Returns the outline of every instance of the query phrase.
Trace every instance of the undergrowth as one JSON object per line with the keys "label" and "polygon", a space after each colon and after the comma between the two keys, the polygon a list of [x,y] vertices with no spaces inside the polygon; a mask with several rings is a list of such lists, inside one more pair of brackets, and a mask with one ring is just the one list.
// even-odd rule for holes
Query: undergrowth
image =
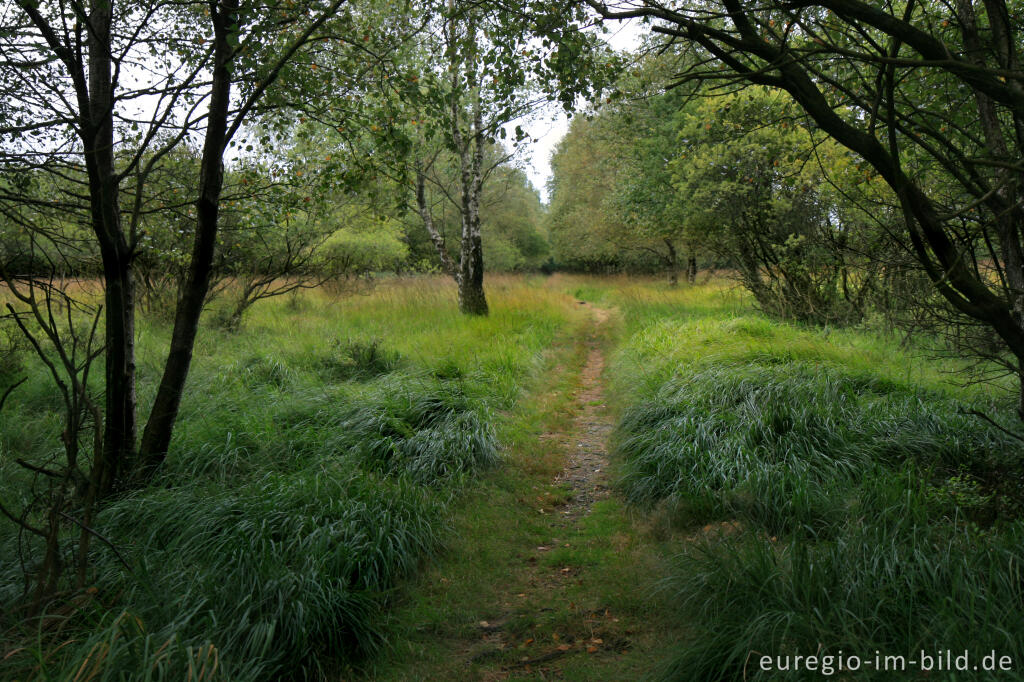
{"label": "undergrowth", "polygon": [[[991,650],[1012,658],[1016,669],[1024,658],[1024,581],[1021,443],[969,413],[974,410],[994,416],[1012,431],[1012,386],[959,386],[950,381],[959,366],[903,352],[887,339],[858,330],[824,330],[778,323],[722,303],[716,312],[707,305],[711,290],[674,293],[656,285],[630,295],[593,284],[589,295],[620,307],[627,336],[611,367],[620,420],[614,437],[620,490],[632,504],[678,536],[678,555],[654,599],[672,604],[689,634],[655,670],[656,678],[680,680],[820,679],[821,670],[784,673],[760,668],[761,656],[854,654],[872,660],[877,652],[917,659],[919,652],[970,651],[975,665]],[[860,670],[856,679],[918,679],[923,671],[909,666],[905,672]],[[967,670],[954,679],[984,679],[983,673]]]}
{"label": "undergrowth", "polygon": [[[446,545],[452,506],[474,478],[499,462],[500,413],[513,405],[529,381],[544,367],[553,341],[575,325],[576,311],[565,296],[520,279],[494,278],[489,289],[493,314],[483,319],[459,315],[451,284],[438,278],[394,282],[367,295],[338,300],[325,291],[309,292],[302,307],[273,301],[253,310],[240,334],[204,329],[171,452],[154,484],[106,504],[93,525],[98,536],[87,591],[56,603],[44,619],[22,620],[12,608],[0,619],[0,679],[225,680],[332,679],[390,644],[389,610],[402,581]],[[15,457],[43,463],[57,451],[51,392],[39,371],[14,395],[0,418],[0,473],[4,503],[18,508],[27,478]],[[9,524],[0,524],[0,604],[17,605],[22,593],[21,571],[37,558]],[[151,398],[169,328],[159,319],[140,324],[139,364],[141,412]]]}

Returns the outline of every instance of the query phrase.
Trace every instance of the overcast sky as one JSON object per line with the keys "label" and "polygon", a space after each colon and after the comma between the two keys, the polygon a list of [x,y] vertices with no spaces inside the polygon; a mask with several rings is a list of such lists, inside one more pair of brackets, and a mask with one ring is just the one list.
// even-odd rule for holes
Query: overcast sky
{"label": "overcast sky", "polygon": [[[568,129],[568,121],[560,104],[554,104],[549,106],[547,111],[540,112],[534,119],[522,125],[523,129],[531,135],[533,141],[528,147],[523,163],[530,180],[540,193],[545,204],[548,200],[546,184],[551,175],[550,159],[556,145],[566,133]],[[615,50],[630,50],[638,47],[644,30],[636,20],[627,22],[609,22],[610,33],[604,37]],[[518,122],[509,125],[510,133]]]}

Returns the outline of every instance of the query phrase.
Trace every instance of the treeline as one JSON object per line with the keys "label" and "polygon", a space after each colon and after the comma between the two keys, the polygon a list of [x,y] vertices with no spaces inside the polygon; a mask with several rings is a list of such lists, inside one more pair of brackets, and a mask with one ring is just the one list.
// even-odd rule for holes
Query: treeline
{"label": "treeline", "polygon": [[[400,183],[383,176],[361,179],[357,187],[345,186],[329,163],[331,149],[310,150],[298,147],[283,156],[240,160],[228,165],[206,303],[218,302],[211,322],[225,329],[237,329],[247,311],[260,300],[330,283],[338,290],[364,288],[380,275],[440,272],[439,249],[457,262],[460,243],[461,215],[451,202],[454,168],[439,168],[431,175],[431,188],[425,192],[439,240],[435,243]],[[194,240],[199,172],[198,152],[184,146],[154,165],[145,183],[119,195],[122,217],[138,235],[133,265],[138,305],[145,313],[171,321],[177,302],[185,295]],[[17,187],[21,213],[32,213],[0,233],[0,270],[7,278],[55,282],[69,278],[100,279],[103,273],[102,253],[90,234],[83,206],[47,199],[72,194],[75,180],[45,172],[23,173]],[[482,252],[489,271],[513,272],[538,270],[549,256],[543,222],[544,208],[524,172],[509,162],[509,155],[497,146],[487,151],[497,162],[481,195]]]}
{"label": "treeline", "polygon": [[[704,81],[680,84],[676,74],[685,71],[692,55],[664,49],[656,55],[640,56],[618,81],[618,94],[584,116],[577,116],[554,154],[548,227],[553,260],[566,269],[588,272],[665,273],[670,283],[695,279],[698,269],[711,268],[736,279],[769,315],[821,325],[867,324],[909,336],[924,332],[932,346],[981,361],[976,367],[986,376],[1016,368],[1008,348],[974,319],[946,301],[932,282],[927,265],[916,257],[903,210],[893,189],[868,162],[824,132],[785,91],[754,85],[722,87]],[[1002,259],[1000,247],[968,212],[958,216],[963,247],[980,273],[993,270]],[[946,175],[917,156],[921,183],[937,194],[946,192]],[[963,207],[967,200],[950,198],[952,208]]]}
{"label": "treeline", "polygon": [[919,288],[925,283],[891,237],[904,219],[887,187],[863,162],[811,125],[785,93],[757,86],[723,92],[710,88],[666,88],[681,57],[663,55],[642,59],[619,83],[623,97],[586,117],[577,117],[555,154],[549,227],[554,257],[568,268],[585,271],[665,272],[673,285],[683,276],[692,283],[699,267],[720,269],[735,276],[766,312],[783,317],[825,324],[858,323],[874,313],[893,314],[910,301],[895,300],[894,293]]}
{"label": "treeline", "polygon": [[[396,183],[379,176],[353,189],[328,180],[334,170],[303,150],[282,159],[243,159],[228,165],[214,267],[214,282],[243,279],[285,278],[308,287],[335,278],[361,277],[376,273],[426,273],[438,271],[438,254],[421,219]],[[196,151],[185,147],[155,166],[141,193],[123,192],[120,201],[123,219],[136,225],[140,235],[135,263],[143,307],[171,306],[180,294],[193,240],[199,159]],[[75,183],[43,171],[0,180],[8,191],[17,191],[20,201],[35,199],[34,220],[49,212],[45,231],[32,229],[30,222],[11,225],[0,234],[0,263],[9,274],[92,278],[102,276],[101,256],[80,206],[48,199],[73,193]],[[490,153],[501,160],[483,191],[481,217],[484,251],[488,270],[502,272],[537,270],[547,261],[549,248],[544,222],[544,206],[527,177],[499,147]],[[437,172],[427,196],[436,214],[433,221],[450,256],[457,257],[459,241],[459,214],[443,199],[453,181],[451,168]],[[320,150],[329,159],[331,150]]]}

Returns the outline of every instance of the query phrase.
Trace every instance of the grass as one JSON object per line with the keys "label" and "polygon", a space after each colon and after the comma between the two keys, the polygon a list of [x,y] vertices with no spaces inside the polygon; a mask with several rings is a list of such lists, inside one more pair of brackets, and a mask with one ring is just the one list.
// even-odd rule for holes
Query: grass
{"label": "grass", "polygon": [[[300,299],[271,301],[254,309],[237,335],[208,328],[201,334],[174,445],[159,479],[150,487],[107,504],[94,525],[118,551],[97,542],[89,590],[74,601],[77,607],[28,630],[8,621],[0,677],[23,679],[212,679],[249,680],[333,676],[389,645],[391,610],[400,584],[452,541],[451,508],[499,461],[498,434],[508,435],[506,414],[549,361],[554,340],[573,329],[579,314],[565,296],[522,279],[491,278],[491,316],[471,319],[457,313],[453,287],[440,278],[386,283],[366,295],[340,299],[321,289]],[[43,462],[56,454],[54,404],[42,376],[33,374],[0,416],[0,477],[25,485],[15,456]],[[169,327],[159,320],[142,320],[139,336],[140,403],[151,400]],[[21,591],[18,540],[7,524],[0,528],[0,602],[13,603]],[[17,487],[5,485],[5,501],[17,506]]]}
{"label": "grass", "polygon": [[[650,604],[656,580],[667,569],[662,543],[650,537],[642,520],[635,519],[620,500],[601,500],[578,526],[560,520],[561,510],[574,493],[555,478],[565,467],[564,452],[554,435],[570,434],[579,404],[576,394],[591,340],[610,349],[615,340],[615,325],[606,325],[604,334],[592,340],[577,332],[554,347],[557,369],[535,380],[529,401],[518,402],[500,431],[506,465],[481,481],[456,507],[454,539],[447,552],[431,559],[423,573],[413,577],[396,610],[397,644],[372,661],[359,679],[381,681],[503,678],[589,680],[638,679],[655,661],[668,655],[679,630],[667,612]],[[546,285],[557,291],[566,291],[566,278],[555,276]],[[487,633],[499,633],[500,647]]]}
{"label": "grass", "polygon": [[1021,490],[1000,476],[1019,465],[1012,438],[962,413],[953,401],[853,375],[791,363],[765,366],[752,363],[740,366],[713,366],[667,381],[653,398],[631,406],[622,417],[617,448],[624,458],[622,485],[630,502],[647,505],[666,500],[700,520],[711,518],[739,518],[774,533],[828,534],[853,513],[874,513],[875,509],[863,509],[855,491],[871,477],[946,480],[959,474],[970,480],[986,481],[995,494],[957,511],[981,516],[998,516],[1021,498]]}
{"label": "grass", "polygon": [[[905,654],[946,649],[1024,657],[1024,597],[1021,450],[1017,442],[966,411],[994,414],[1011,429],[1012,386],[957,385],[958,366],[864,329],[821,329],[774,322],[756,313],[743,293],[719,281],[674,289],[654,280],[557,276],[546,278],[489,277],[490,317],[468,319],[457,312],[454,288],[440,277],[391,281],[366,294],[340,299],[324,289],[255,307],[239,334],[203,329],[174,446],[159,481],[107,505],[95,525],[121,554],[98,542],[89,589],[41,624],[2,623],[9,639],[0,650],[0,678],[82,680],[462,679],[499,673],[540,680],[523,662],[570,644],[557,672],[566,679],[771,680],[779,677],[752,664],[761,654]],[[600,502],[572,529],[551,520],[572,493],[554,480],[565,454],[544,436],[570,431],[589,340],[605,348],[619,496]],[[58,452],[56,402],[42,372],[5,355],[0,372],[29,375],[0,417],[0,474],[5,502],[19,506],[28,481],[14,457],[44,462]],[[160,320],[142,320],[139,345],[140,403],[151,401],[170,328]],[[0,603],[12,602],[21,592],[17,539],[8,525],[0,525]],[[588,308],[597,305],[613,313],[601,339],[586,339]],[[481,645],[481,622],[499,622],[509,647],[497,653]]]}
{"label": "grass", "polygon": [[[629,292],[592,281],[581,293],[622,310],[624,337],[610,370],[620,418],[615,437],[620,490],[629,502],[675,541],[676,560],[661,583],[657,602],[669,602],[688,633],[652,673],[661,680],[777,680],[778,671],[762,671],[753,661],[782,654],[874,656],[875,652],[913,657],[921,650],[970,650],[976,659],[992,650],[1021,661],[1024,597],[1021,506],[1024,496],[1019,442],[964,411],[973,409],[1004,417],[1012,413],[1012,386],[959,386],[950,381],[959,366],[899,350],[891,340],[862,330],[823,330],[774,322],[724,300],[709,306],[705,302],[723,291],[714,286],[674,294],[654,285]],[[795,679],[816,679],[820,672],[789,673]],[[976,679],[970,670],[956,679]]]}

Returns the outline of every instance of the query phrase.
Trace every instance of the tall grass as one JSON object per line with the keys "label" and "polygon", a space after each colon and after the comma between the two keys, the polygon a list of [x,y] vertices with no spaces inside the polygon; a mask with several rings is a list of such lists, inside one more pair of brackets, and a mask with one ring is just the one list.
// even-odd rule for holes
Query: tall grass
{"label": "tall grass", "polygon": [[[267,680],[313,678],[336,674],[388,644],[388,608],[402,579],[444,546],[452,504],[475,475],[498,463],[503,411],[511,408],[545,365],[558,336],[571,334],[581,318],[566,295],[523,279],[493,278],[488,289],[493,313],[483,320],[458,314],[452,285],[439,277],[390,282],[364,295],[338,299],[325,290],[311,291],[297,301],[269,301],[250,312],[240,333],[203,329],[169,460],[152,486],[105,505],[94,527],[115,549],[97,540],[89,590],[40,628],[5,622],[8,640],[0,649],[0,679]],[[57,446],[44,377],[35,374],[0,416],[0,472],[5,500],[17,505],[20,475],[14,456],[43,461]],[[169,329],[160,319],[140,323],[139,362],[141,413],[151,399]],[[0,523],[0,598],[10,604],[21,591],[18,540],[9,525]]]}
{"label": "tall grass", "polygon": [[[655,286],[646,299],[641,287],[634,303],[620,294],[603,294],[622,308],[627,338],[613,361],[612,378],[621,412],[615,439],[621,490],[636,507],[658,513],[681,529],[680,553],[656,598],[672,600],[692,633],[656,671],[661,678],[683,680],[772,680],[783,673],[762,670],[757,663],[762,655],[904,655],[968,648],[977,659],[992,650],[1024,661],[1024,581],[1022,455],[1019,442],[967,412],[972,408],[1002,417],[1011,413],[1012,394],[999,386],[963,387],[950,382],[958,365],[907,355],[887,340],[864,332],[823,330],[776,323],[725,304],[716,312],[700,305],[692,312],[680,294],[673,309],[651,304],[667,296]],[[904,674],[861,672],[862,678],[918,678],[919,669]],[[822,673],[804,671],[785,679],[817,679]],[[976,679],[972,670],[955,679]],[[700,302],[699,291],[686,296]]]}
{"label": "tall grass", "polygon": [[[624,414],[619,428],[618,449],[624,458],[622,484],[629,500],[647,505],[666,499],[698,519],[738,517],[761,526],[773,534],[830,532],[858,506],[857,489],[865,480],[906,470],[919,478],[934,478],[940,483],[961,473],[1003,488],[995,474],[1017,467],[1016,443],[1004,433],[960,412],[955,402],[933,395],[901,389],[888,382],[794,363],[766,366],[754,363],[738,366],[714,365],[667,381],[653,398],[633,405]],[[1000,500],[994,496],[989,504],[996,506]]]}
{"label": "tall grass", "polygon": [[[120,540],[133,574],[128,574],[111,553],[103,553],[96,581],[101,602],[114,597],[118,589],[128,590],[117,598],[138,625],[136,633],[124,633],[96,679],[123,679],[154,667],[169,679],[186,679],[187,656],[164,662],[138,653],[156,650],[169,641],[179,651],[215,647],[224,679],[251,679],[313,672],[327,662],[373,651],[384,642],[383,613],[395,581],[414,570],[420,560],[437,549],[444,527],[442,502],[404,479],[388,482],[353,470],[342,462],[288,475],[271,474],[234,489],[198,484],[186,488],[144,492],[125,498],[105,510],[102,532]],[[91,635],[41,675],[64,679],[80,667],[98,642],[124,627],[111,611],[100,610]]]}
{"label": "tall grass", "polygon": [[460,387],[443,386],[429,393],[404,391],[399,389],[391,393],[385,403],[352,409],[338,420],[336,428],[341,437],[339,445],[364,468],[387,475],[407,476],[420,484],[451,487],[454,480],[496,463],[497,452],[494,434],[487,416],[474,411]]}
{"label": "tall grass", "polygon": [[[876,652],[916,659],[922,650],[933,656],[939,651],[970,652],[975,664],[990,650],[1012,658],[1014,670],[999,674],[998,679],[1021,679],[1024,583],[1021,565],[1022,528],[1018,522],[996,533],[981,533],[969,527],[948,526],[940,529],[919,522],[916,510],[894,507],[883,522],[852,524],[834,538],[818,542],[777,542],[749,533],[726,540],[705,540],[680,556],[659,597],[674,599],[684,617],[694,624],[691,637],[680,645],[678,655],[659,666],[659,678],[683,680],[776,680],[783,674],[761,670],[757,662],[761,655],[855,655],[872,660]],[[919,669],[908,667],[906,671],[876,672],[864,669],[855,679],[927,679]],[[994,679],[993,673],[968,672],[931,674],[937,679]],[[820,679],[821,673],[788,674],[784,679]]]}

